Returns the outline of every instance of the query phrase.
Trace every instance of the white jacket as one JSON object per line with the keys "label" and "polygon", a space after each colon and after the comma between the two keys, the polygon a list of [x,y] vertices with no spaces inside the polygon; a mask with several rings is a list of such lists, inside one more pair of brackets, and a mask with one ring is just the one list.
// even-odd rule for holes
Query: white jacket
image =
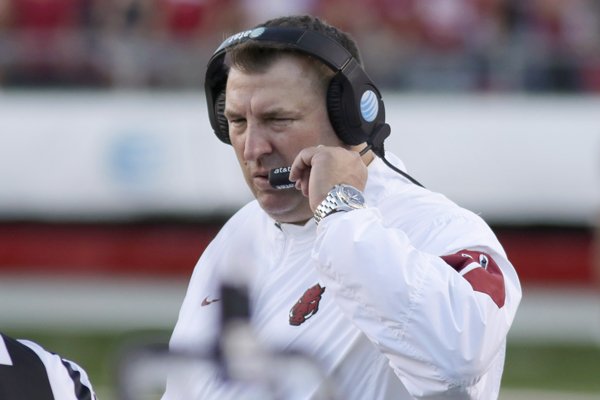
{"label": "white jacket", "polygon": [[[218,297],[218,286],[222,279],[244,279],[250,287],[253,329],[264,347],[303,352],[317,363],[340,399],[493,399],[498,397],[504,362],[506,337],[521,298],[521,290],[517,275],[495,235],[480,217],[458,206],[443,196],[412,184],[375,159],[369,167],[368,181],[364,194],[368,208],[328,216],[317,226],[312,219],[303,226],[275,223],[253,200],[233,216],[202,255],[194,271],[171,341],[171,349],[201,349],[211,345],[218,333],[219,303],[209,302]],[[218,385],[178,373],[170,378],[164,400],[225,398]],[[300,399],[318,398],[325,384],[313,381],[304,384],[292,397]],[[399,166],[400,161],[388,155]]]}

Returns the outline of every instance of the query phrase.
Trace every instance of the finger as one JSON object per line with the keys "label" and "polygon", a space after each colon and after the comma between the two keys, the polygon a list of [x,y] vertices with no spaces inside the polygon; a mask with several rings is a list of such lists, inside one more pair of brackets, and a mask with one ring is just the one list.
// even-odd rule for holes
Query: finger
{"label": "finger", "polygon": [[299,152],[291,166],[291,170],[290,172],[289,179],[294,182],[302,179],[310,169],[312,165],[312,159],[320,146],[315,147],[311,147],[303,149]]}

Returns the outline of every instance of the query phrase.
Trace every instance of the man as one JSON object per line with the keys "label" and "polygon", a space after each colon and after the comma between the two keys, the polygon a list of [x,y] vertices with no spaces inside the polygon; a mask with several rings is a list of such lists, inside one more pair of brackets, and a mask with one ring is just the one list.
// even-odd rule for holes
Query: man
{"label": "man", "polygon": [[[403,170],[401,161],[383,151],[383,140],[389,133],[379,92],[362,70],[356,45],[346,34],[311,16],[276,18],[254,29],[232,36],[219,47],[208,65],[206,87],[210,119],[218,137],[233,147],[248,186],[256,199],[234,214],[204,253],[195,269],[170,344],[175,351],[197,351],[211,346],[219,332],[219,284],[229,280],[245,280],[249,289],[253,332],[265,347],[304,353],[318,364],[324,379],[307,381],[291,398],[318,398],[329,384],[339,399],[403,399],[424,398],[497,399],[504,362],[506,337],[522,295],[518,278],[495,236],[481,218],[415,183]],[[228,398],[216,374],[205,379],[171,376],[164,399]],[[293,189],[274,189],[268,181],[269,170],[289,166]]]}
{"label": "man", "polygon": [[39,345],[29,340],[16,340],[0,333],[0,399],[5,400],[96,400],[95,394],[85,371],[76,364],[44,349]]}

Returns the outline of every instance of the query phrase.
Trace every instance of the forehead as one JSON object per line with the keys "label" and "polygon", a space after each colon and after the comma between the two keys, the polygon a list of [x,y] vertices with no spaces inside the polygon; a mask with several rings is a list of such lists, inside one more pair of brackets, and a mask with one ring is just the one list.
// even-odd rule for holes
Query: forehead
{"label": "forehead", "polygon": [[287,70],[291,77],[295,77],[299,72],[306,80],[313,79],[318,80],[320,71],[317,66],[317,61],[307,56],[296,53],[284,52],[276,56],[272,56],[260,63],[243,63],[231,65],[229,76],[233,73],[241,73],[249,75],[256,75],[271,74]]}
{"label": "forehead", "polygon": [[226,100],[248,96],[260,94],[267,97],[269,94],[283,96],[287,99],[294,99],[302,97],[324,97],[325,93],[321,88],[319,74],[308,59],[291,55],[278,58],[264,70],[250,72],[232,66],[229,73],[226,90]]}

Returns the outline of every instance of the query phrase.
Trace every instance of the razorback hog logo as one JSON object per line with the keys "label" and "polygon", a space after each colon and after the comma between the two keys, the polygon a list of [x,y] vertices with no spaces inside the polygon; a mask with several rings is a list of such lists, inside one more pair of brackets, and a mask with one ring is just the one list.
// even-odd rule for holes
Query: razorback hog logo
{"label": "razorback hog logo", "polygon": [[292,308],[289,314],[289,321],[290,325],[297,326],[301,324],[318,312],[319,303],[324,292],[325,288],[320,286],[320,284],[317,284],[307,290]]}
{"label": "razorback hog logo", "polygon": [[453,254],[440,257],[472,285],[473,290],[487,294],[499,308],[503,307],[505,300],[505,294],[504,277],[499,267],[489,254],[465,249]]}

